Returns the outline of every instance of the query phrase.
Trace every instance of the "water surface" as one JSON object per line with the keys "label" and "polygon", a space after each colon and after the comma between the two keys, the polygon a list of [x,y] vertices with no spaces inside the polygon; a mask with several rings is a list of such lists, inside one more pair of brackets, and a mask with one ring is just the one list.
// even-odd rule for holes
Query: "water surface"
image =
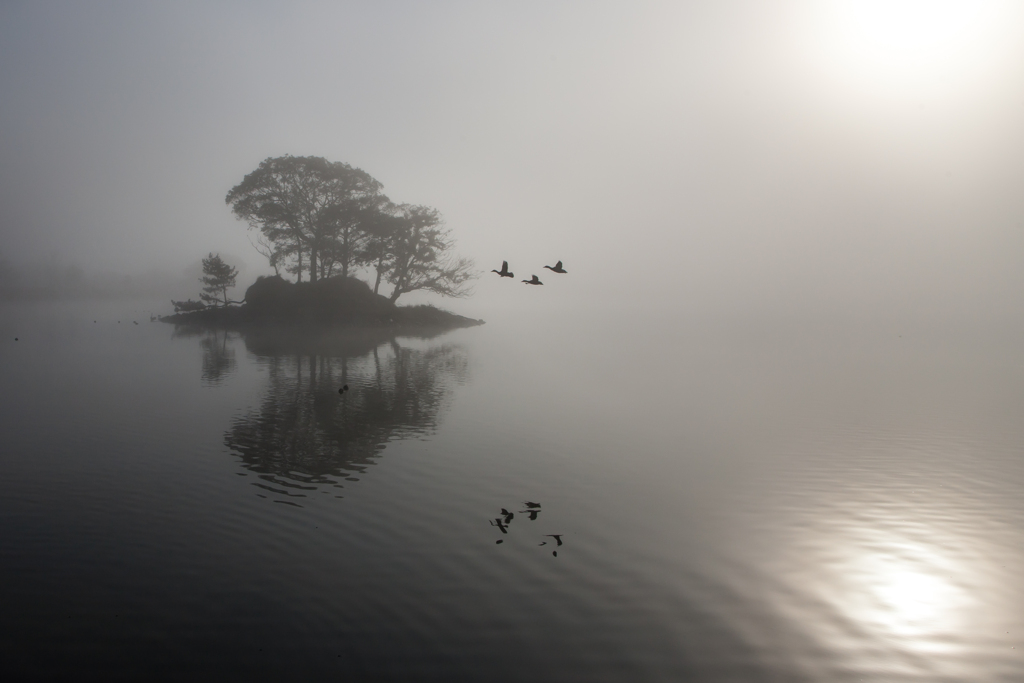
{"label": "water surface", "polygon": [[150,321],[144,305],[65,306],[6,305],[0,345],[0,473],[0,646],[6,670],[45,677],[337,680],[748,681],[1016,681],[1024,677],[1024,557],[1023,364],[1020,335],[1002,328],[948,325],[904,330],[899,324],[692,321],[652,314],[556,316],[525,311],[496,313],[485,326],[429,338],[262,335],[188,330]]}

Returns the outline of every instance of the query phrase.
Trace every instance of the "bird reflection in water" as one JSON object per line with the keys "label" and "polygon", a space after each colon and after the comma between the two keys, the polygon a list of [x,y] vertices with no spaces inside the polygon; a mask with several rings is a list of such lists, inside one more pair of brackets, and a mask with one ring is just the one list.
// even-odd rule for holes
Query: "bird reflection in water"
{"label": "bird reflection in water", "polygon": [[540,505],[536,503],[527,501],[523,503],[527,510],[519,511],[526,514],[529,516],[529,520],[536,521],[540,512],[541,512]]}
{"label": "bird reflection in water", "polygon": [[[546,537],[551,537],[555,539],[559,547],[563,545],[560,534],[547,534]],[[547,541],[539,543],[542,546],[547,545]],[[553,551],[552,554],[553,556],[557,557],[557,551]]]}
{"label": "bird reflection in water", "polygon": [[343,487],[342,481],[358,481],[390,441],[433,432],[454,384],[466,381],[468,358],[460,346],[443,345],[423,350],[403,347],[396,339],[383,340],[368,333],[304,335],[290,335],[277,331],[242,333],[247,351],[257,357],[267,373],[267,385],[259,406],[236,418],[225,436],[225,444],[240,460],[241,466],[260,480],[253,483],[277,501],[297,505],[317,490],[326,493]]}
{"label": "bird reflection in water", "polygon": [[[510,526],[516,514],[505,508],[500,508],[501,516],[495,518],[489,521],[490,526],[498,528],[504,536],[508,534]],[[541,510],[541,504],[528,501],[523,503],[527,509],[519,512],[527,514],[530,521],[536,521]],[[563,534],[545,534],[545,537],[550,537],[555,539],[557,546],[563,546],[562,538]],[[543,540],[538,546],[544,546],[549,543]],[[494,542],[498,544],[503,543],[503,539],[499,539]],[[552,555],[557,557],[557,551],[553,551]]]}

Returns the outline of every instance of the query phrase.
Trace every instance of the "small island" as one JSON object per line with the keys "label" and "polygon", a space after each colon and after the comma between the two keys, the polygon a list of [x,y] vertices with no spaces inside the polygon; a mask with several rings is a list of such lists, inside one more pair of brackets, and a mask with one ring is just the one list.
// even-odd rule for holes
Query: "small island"
{"label": "small island", "polygon": [[162,317],[161,321],[190,326],[232,329],[284,326],[297,330],[313,330],[319,328],[368,328],[420,335],[426,332],[482,325],[484,321],[461,316],[428,305],[400,306],[386,297],[373,292],[368,284],[357,278],[338,275],[312,282],[290,282],[279,276],[261,276],[248,289],[240,305],[205,306],[190,311],[187,302],[176,302],[181,311],[176,314]]}
{"label": "small island", "polygon": [[[230,301],[228,291],[235,286],[238,271],[212,252],[203,261],[203,290],[199,301],[172,301],[176,313],[159,319],[180,325],[232,329],[274,329],[303,332],[345,329],[374,330],[377,334],[430,336],[446,330],[484,323],[427,305],[397,306],[400,295],[421,290],[459,299],[470,294],[470,281],[477,276],[471,260],[453,254],[454,241],[436,208],[392,203],[383,193],[383,186],[363,170],[317,157],[286,156],[266,159],[224,198],[237,218],[259,235],[254,246],[268,261],[276,275],[259,277],[247,290],[242,301]],[[353,275],[357,272],[369,272],[373,286]],[[295,281],[286,280],[282,273],[295,276]],[[382,285],[387,288],[388,297],[380,293]]]}

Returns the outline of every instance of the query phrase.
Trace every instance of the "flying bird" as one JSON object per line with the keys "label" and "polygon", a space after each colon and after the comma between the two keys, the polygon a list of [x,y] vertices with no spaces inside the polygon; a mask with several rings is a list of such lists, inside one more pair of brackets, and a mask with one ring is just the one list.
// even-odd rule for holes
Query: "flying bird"
{"label": "flying bird", "polygon": [[499,528],[500,531],[504,534],[508,534],[507,527],[503,522],[500,517],[490,521],[491,526],[495,526]]}
{"label": "flying bird", "polygon": [[540,508],[541,506],[540,504],[528,501],[527,501],[523,503],[527,508]]}
{"label": "flying bird", "polygon": [[495,270],[490,271],[493,272],[498,273],[500,277],[514,277],[514,273],[510,272],[508,269],[508,265],[507,261],[503,261],[502,267],[501,271]]}
{"label": "flying bird", "polygon": [[532,275],[532,280],[522,280],[522,282],[533,285],[543,285],[536,274]]}
{"label": "flying bird", "polygon": [[561,534],[550,534],[544,536],[549,537],[553,537],[556,541],[557,542],[557,546],[559,546],[563,545],[563,543],[561,539]]}
{"label": "flying bird", "polygon": [[501,508],[501,512],[504,516],[504,522],[507,526],[511,522],[514,517],[514,513],[510,512],[506,508]]}
{"label": "flying bird", "polygon": [[545,265],[543,267],[553,271],[554,272],[564,274],[568,272],[563,268],[561,259],[559,260],[554,267]]}

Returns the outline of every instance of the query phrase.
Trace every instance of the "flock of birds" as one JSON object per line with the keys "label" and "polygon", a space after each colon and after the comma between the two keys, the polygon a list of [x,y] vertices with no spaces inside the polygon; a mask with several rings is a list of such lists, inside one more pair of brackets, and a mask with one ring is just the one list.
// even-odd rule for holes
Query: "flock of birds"
{"label": "flock of birds", "polygon": [[[501,277],[514,277],[514,273],[508,270],[508,261],[503,261],[501,270],[492,269],[492,272],[496,273]],[[560,274],[565,274],[568,272],[563,268],[562,261],[560,260],[553,266],[546,265],[542,267]],[[535,273],[530,280],[522,280],[523,283],[534,285],[544,285]]]}

